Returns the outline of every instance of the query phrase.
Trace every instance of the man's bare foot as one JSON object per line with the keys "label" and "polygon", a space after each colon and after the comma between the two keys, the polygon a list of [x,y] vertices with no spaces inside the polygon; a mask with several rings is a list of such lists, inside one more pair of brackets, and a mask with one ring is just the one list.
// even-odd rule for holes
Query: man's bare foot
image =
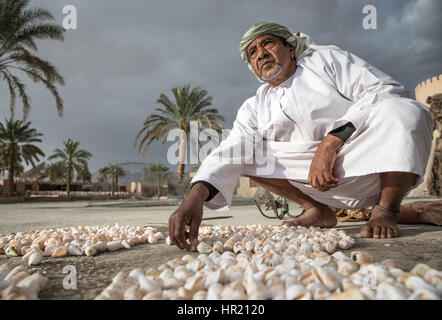
{"label": "man's bare foot", "polygon": [[360,233],[361,237],[366,238],[391,238],[399,236],[400,232],[397,226],[397,220],[399,212],[385,208],[379,205],[375,205],[372,210],[371,215],[369,222],[362,227]]}
{"label": "man's bare foot", "polygon": [[312,207],[305,210],[305,212],[300,216],[291,221],[286,221],[281,225],[294,226],[314,226],[328,228],[335,226],[337,224],[337,220],[334,212],[325,205],[320,206]]}

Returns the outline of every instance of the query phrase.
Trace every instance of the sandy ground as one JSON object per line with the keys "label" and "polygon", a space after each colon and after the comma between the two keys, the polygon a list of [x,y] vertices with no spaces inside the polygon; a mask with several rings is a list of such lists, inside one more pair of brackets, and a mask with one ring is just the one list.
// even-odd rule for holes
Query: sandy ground
{"label": "sandy ground", "polygon": [[[86,225],[112,225],[117,222],[121,225],[131,225],[156,226],[160,231],[167,232],[168,218],[177,206],[163,206],[145,207],[146,202],[126,200],[110,202],[59,202],[6,204],[0,205],[0,234],[31,230],[40,230],[50,228]],[[44,258],[43,262],[33,269],[41,271],[49,280],[47,287],[40,294],[40,299],[94,299],[111,281],[114,275],[120,271],[129,271],[135,268],[145,269],[158,266],[174,258],[189,254],[173,246],[168,246],[163,242],[153,245],[147,244],[134,247],[130,249],[104,253],[93,257]],[[393,239],[363,239],[358,235],[363,222],[338,223],[336,229],[344,229],[356,238],[356,245],[345,253],[349,255],[352,250],[365,250],[371,253],[376,261],[387,259],[393,259],[399,268],[408,271],[418,263],[425,263],[438,270],[442,270],[442,227],[427,225],[400,225],[401,237]],[[281,219],[268,219],[262,216],[254,205],[233,206],[229,211],[217,212],[206,209],[202,223],[209,225],[281,224]],[[63,289],[63,279],[68,275],[62,271],[67,266],[75,266],[77,273],[77,289]],[[12,267],[21,263],[21,258],[10,258],[0,254],[0,264],[6,263]],[[291,206],[291,212],[300,212],[298,208]],[[195,256],[199,253],[190,253]]]}

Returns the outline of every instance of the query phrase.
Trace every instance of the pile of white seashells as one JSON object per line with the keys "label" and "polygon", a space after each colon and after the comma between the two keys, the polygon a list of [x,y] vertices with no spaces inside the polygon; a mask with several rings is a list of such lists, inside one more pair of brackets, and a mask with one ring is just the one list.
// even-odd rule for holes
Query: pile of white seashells
{"label": "pile of white seashells", "polygon": [[0,265],[0,300],[38,300],[38,294],[45,286],[48,280],[47,278],[43,276],[38,272],[31,274],[30,275],[26,267],[22,266],[17,266],[11,270],[6,264]]}
{"label": "pile of white seashells", "polygon": [[[222,299],[235,300],[248,299],[440,299],[442,292],[442,272],[420,263],[408,273],[394,266],[393,260],[385,260],[380,263],[373,263],[371,256],[367,252],[355,251],[348,256],[338,249],[348,249],[354,245],[354,239],[343,231],[334,229],[276,226],[248,225],[250,226],[225,227],[217,226],[200,228],[198,250],[201,254],[197,257],[186,255],[181,258],[176,258],[156,268],[150,268],[144,272],[140,269],[134,269],[129,273],[119,272],[112,281],[95,299],[107,299],[195,299],[217,300]],[[165,243],[172,244],[169,237]]]}
{"label": "pile of white seashells", "polygon": [[92,256],[105,251],[114,251],[122,249],[129,249],[134,246],[147,243],[154,244],[165,237],[160,231],[159,233],[155,227],[129,226],[119,226],[117,222],[114,226],[84,226],[65,228],[61,228],[38,231],[19,232],[14,234],[10,234],[0,237],[0,254],[4,253],[8,256],[22,256],[23,262],[30,266],[41,264],[43,257],[49,257],[82,256],[80,255]]}

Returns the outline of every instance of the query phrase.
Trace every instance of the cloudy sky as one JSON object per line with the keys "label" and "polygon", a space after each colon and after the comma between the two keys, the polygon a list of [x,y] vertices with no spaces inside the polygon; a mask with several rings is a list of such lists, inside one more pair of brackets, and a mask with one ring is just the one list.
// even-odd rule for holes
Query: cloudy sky
{"label": "cloudy sky", "polygon": [[[63,118],[57,115],[54,99],[41,84],[29,84],[28,89],[32,102],[32,109],[29,117],[34,127],[44,134],[41,148],[48,156],[68,138],[80,141],[80,147],[93,153],[90,165],[91,172],[110,163],[135,162],[161,162],[167,165],[166,154],[168,145],[154,144],[144,158],[133,148],[134,139],[145,118],[157,107],[156,101],[161,93],[171,95],[170,88],[188,83],[205,88],[213,98],[213,104],[226,119],[224,127],[231,128],[237,110],[245,99],[253,95],[260,84],[240,58],[238,48],[240,37],[254,22],[271,21],[285,25],[293,32],[300,31],[309,35],[318,44],[334,44],[358,55],[402,83],[412,92],[419,82],[442,72],[442,0],[394,0],[390,1],[354,0],[274,0],[270,1],[182,0],[32,0],[30,6],[48,8],[60,24],[64,21],[63,6],[73,5],[77,8],[78,29],[66,31],[64,42],[40,41],[38,55],[54,63],[66,80],[66,85],[60,89],[65,104]],[[361,11],[365,5],[374,5],[377,10],[377,30],[364,30],[362,23],[365,14]],[[0,82],[0,116],[2,120],[8,116],[9,98],[5,82]]]}

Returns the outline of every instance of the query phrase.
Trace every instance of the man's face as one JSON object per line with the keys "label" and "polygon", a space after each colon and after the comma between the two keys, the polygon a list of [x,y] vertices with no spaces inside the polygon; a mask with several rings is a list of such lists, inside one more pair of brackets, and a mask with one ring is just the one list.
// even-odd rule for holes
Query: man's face
{"label": "man's face", "polygon": [[247,48],[247,53],[254,72],[258,75],[261,80],[269,82],[269,83],[278,85],[290,77],[296,68],[296,62],[294,58],[295,51],[292,46],[283,44],[280,38],[271,34],[265,34],[254,40]]}

